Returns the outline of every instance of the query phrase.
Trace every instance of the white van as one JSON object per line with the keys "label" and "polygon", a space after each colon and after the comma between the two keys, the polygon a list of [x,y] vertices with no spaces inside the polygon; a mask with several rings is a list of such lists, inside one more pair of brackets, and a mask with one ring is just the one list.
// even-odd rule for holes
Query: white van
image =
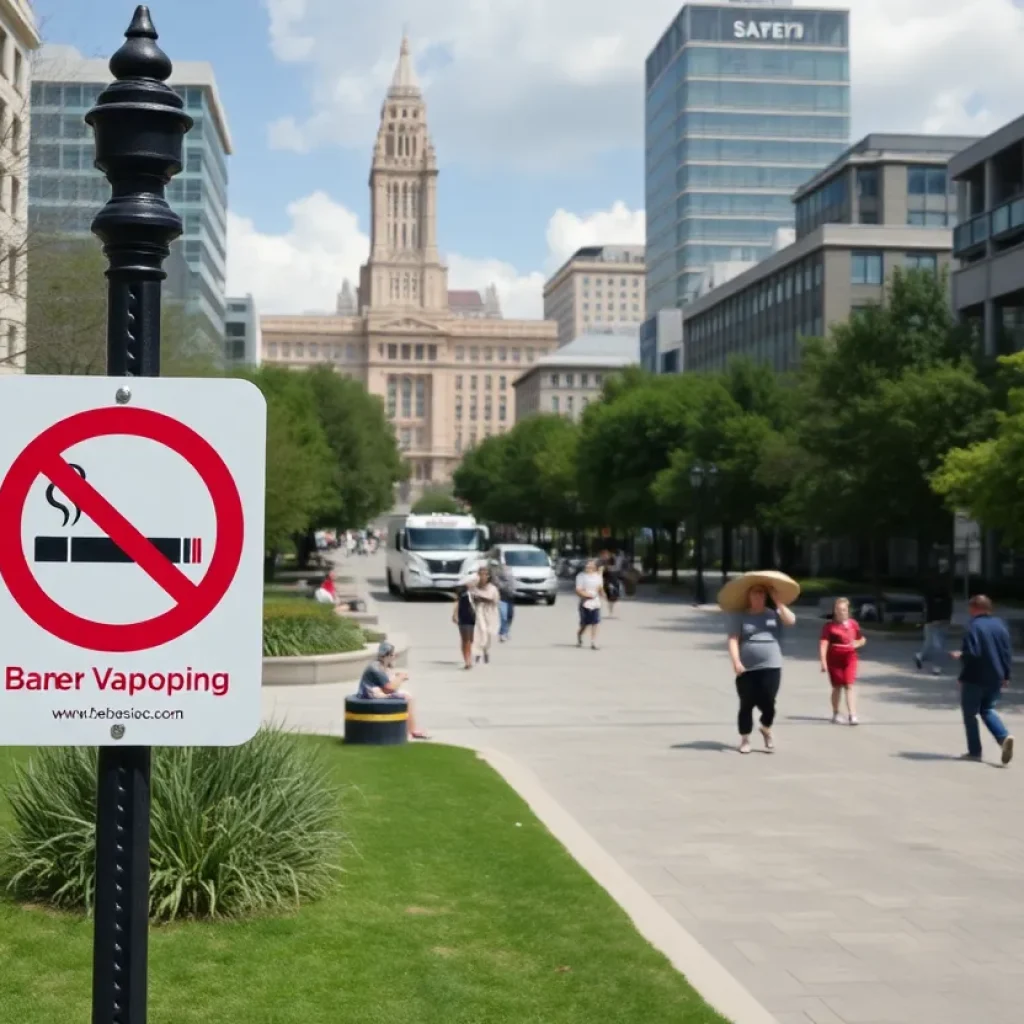
{"label": "white van", "polygon": [[467,576],[485,564],[489,535],[487,528],[477,523],[473,516],[438,514],[421,515],[410,514],[391,517],[388,522],[388,537],[386,563],[386,576],[389,592],[402,595],[407,600],[415,593],[451,591]]}

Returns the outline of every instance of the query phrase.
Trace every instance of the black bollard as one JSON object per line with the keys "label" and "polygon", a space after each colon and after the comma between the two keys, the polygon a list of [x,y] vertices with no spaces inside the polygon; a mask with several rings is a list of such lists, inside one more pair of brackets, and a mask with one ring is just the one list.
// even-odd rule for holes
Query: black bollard
{"label": "black bollard", "polygon": [[[108,298],[107,373],[115,377],[160,376],[161,287],[170,243],[182,234],[182,221],[165,201],[165,187],[182,169],[183,138],[193,125],[178,96],[165,84],[173,67],[158,45],[148,7],[138,6],[126,35],[126,41],[109,61],[114,81],[84,118],[95,132],[95,166],[106,175],[113,194],[94,220],[91,229],[101,239],[107,260]],[[97,786],[96,859],[92,1024],[145,1024],[147,1016],[151,752],[149,747],[100,747]],[[121,727],[113,726],[112,738],[124,735]]]}

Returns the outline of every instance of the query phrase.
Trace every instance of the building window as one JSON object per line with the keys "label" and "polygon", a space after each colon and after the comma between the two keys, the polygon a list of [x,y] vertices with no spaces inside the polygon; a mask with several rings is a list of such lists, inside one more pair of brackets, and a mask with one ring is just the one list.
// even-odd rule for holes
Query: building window
{"label": "building window", "polygon": [[[534,348],[526,348],[527,361],[531,364],[534,360]],[[514,361],[518,362],[518,354],[519,350],[515,350],[514,354],[515,356]]]}
{"label": "building window", "polygon": [[487,390],[493,390],[493,376],[489,374],[484,377],[486,391]]}
{"label": "building window", "polygon": [[388,344],[387,349],[387,358],[390,360],[396,360],[398,357],[398,348],[397,344]]}
{"label": "building window", "polygon": [[559,388],[559,374],[555,373],[550,375],[551,386],[555,388]]}
{"label": "building window", "polygon": [[938,268],[937,263],[937,253],[915,252],[906,254],[906,265],[907,269],[914,269],[927,270],[932,272],[936,272]]}
{"label": "building window", "polygon": [[410,361],[411,357],[411,346],[408,344],[401,344],[401,361]]}
{"label": "building window", "polygon": [[470,377],[470,391],[477,391],[478,378],[475,374]]}
{"label": "building window", "polygon": [[300,342],[295,343],[294,349],[294,353],[297,358],[303,358],[305,355],[305,348],[304,343]]}
{"label": "building window", "polygon": [[411,418],[412,412],[412,380],[408,377],[403,377],[401,384],[401,414],[402,418]]}
{"label": "building window", "polygon": [[491,420],[493,416],[493,408],[491,398],[487,397],[484,408],[484,416],[485,420]]}
{"label": "building window", "polygon": [[455,390],[462,390],[463,386],[463,376],[460,374],[455,376]]}
{"label": "building window", "polygon": [[589,373],[581,373],[580,379],[580,383],[581,387],[585,388],[589,387]]}
{"label": "building window", "polygon": [[560,411],[560,403],[559,396],[551,396],[551,411],[557,415]]}
{"label": "building window", "polygon": [[410,428],[403,428],[400,432],[400,446],[403,450],[407,450],[411,447],[412,433]]}
{"label": "building window", "polygon": [[479,349],[476,347],[471,347],[469,355],[470,361],[477,362],[479,361]]}
{"label": "building window", "polygon": [[270,343],[268,346],[268,355],[271,357],[276,357],[278,353],[278,347],[276,343]]}
{"label": "building window", "polygon": [[521,359],[521,350],[517,348],[512,350],[512,361],[515,363],[520,363]]}
{"label": "building window", "polygon": [[397,402],[397,379],[393,376],[388,376],[387,381],[387,414],[389,418],[394,418],[396,414]]}
{"label": "building window", "polygon": [[477,419],[478,407],[475,398],[471,400],[470,409],[470,419],[475,421]]}
{"label": "building window", "polygon": [[498,347],[498,359],[502,362],[506,362],[508,357],[508,351],[506,347]]}
{"label": "building window", "polygon": [[465,361],[465,349],[462,345],[455,348],[455,355],[456,361]]}
{"label": "building window", "polygon": [[851,283],[863,285],[880,285],[882,281],[882,252],[860,251],[851,251]]}
{"label": "building window", "polygon": [[423,418],[425,415],[425,379],[421,377],[416,379],[415,391],[416,399],[416,418]]}
{"label": "building window", "polygon": [[484,360],[487,362],[491,362],[493,359],[493,349],[488,347],[484,351]]}
{"label": "building window", "polygon": [[437,357],[437,353],[438,349],[436,344],[431,344],[433,345],[428,345],[428,361],[436,361]]}
{"label": "building window", "polygon": [[565,376],[565,387],[570,388],[574,386],[574,382],[575,376],[573,373],[567,373]]}
{"label": "building window", "polygon": [[424,345],[420,344],[416,344],[414,351],[414,356],[416,361],[423,361],[425,353]]}
{"label": "building window", "polygon": [[507,408],[505,399],[502,397],[499,404],[499,421],[505,421],[507,417]]}
{"label": "building window", "polygon": [[572,417],[574,412],[574,396],[571,395],[566,398],[566,412],[569,417]]}
{"label": "building window", "polygon": [[594,382],[596,387],[601,387],[603,382],[603,374],[595,374]]}
{"label": "building window", "polygon": [[461,397],[456,400],[455,411],[455,416],[457,420],[462,420],[463,416],[463,406],[462,402]]}
{"label": "building window", "polygon": [[461,453],[463,449],[463,439],[461,431],[456,433],[455,444],[455,449],[457,453]]}
{"label": "building window", "polygon": [[290,357],[291,353],[291,344],[286,342],[281,344],[281,350],[282,356],[286,358]]}
{"label": "building window", "polygon": [[[311,358],[318,358],[319,347],[317,343],[310,343],[309,348],[309,354]],[[244,334],[244,328],[243,331]]]}
{"label": "building window", "polygon": [[507,390],[507,376],[499,376],[499,390],[503,391]]}

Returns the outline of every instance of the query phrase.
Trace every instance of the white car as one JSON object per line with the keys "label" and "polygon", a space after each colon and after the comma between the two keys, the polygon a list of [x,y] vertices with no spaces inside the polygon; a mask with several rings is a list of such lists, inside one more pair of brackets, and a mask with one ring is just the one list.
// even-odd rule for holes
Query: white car
{"label": "white car", "polygon": [[549,556],[539,547],[523,544],[499,544],[489,552],[488,560],[502,566],[514,581],[516,597],[535,601],[544,600],[549,606],[555,604],[558,588],[558,580]]}

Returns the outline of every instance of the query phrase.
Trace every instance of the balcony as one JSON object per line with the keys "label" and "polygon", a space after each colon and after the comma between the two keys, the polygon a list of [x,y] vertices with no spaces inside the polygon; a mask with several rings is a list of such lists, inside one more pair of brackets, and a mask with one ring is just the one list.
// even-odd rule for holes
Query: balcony
{"label": "balcony", "polygon": [[1003,203],[991,211],[976,216],[954,228],[953,255],[958,258],[973,255],[980,255],[976,250],[984,246],[990,239],[997,244],[1011,241],[1016,234],[1024,234],[1024,196],[1020,196]]}

